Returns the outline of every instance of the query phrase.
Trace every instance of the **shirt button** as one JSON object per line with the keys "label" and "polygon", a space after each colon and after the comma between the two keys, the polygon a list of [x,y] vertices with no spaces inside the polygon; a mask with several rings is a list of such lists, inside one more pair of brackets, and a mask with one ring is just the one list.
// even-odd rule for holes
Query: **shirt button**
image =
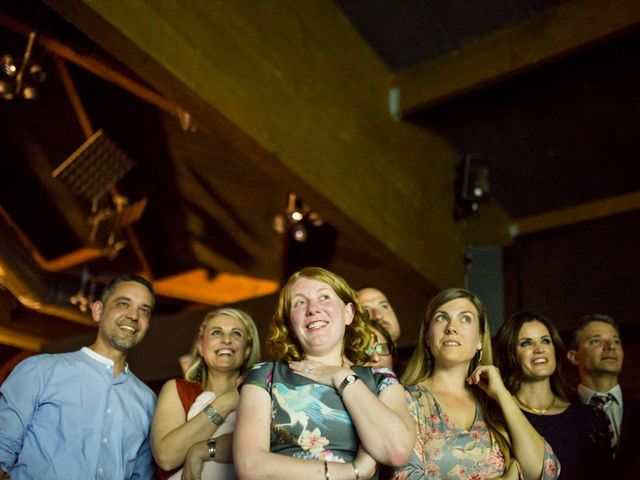
{"label": "shirt button", "polygon": [[112,412],[111,408],[107,408],[106,412],[107,414],[111,414]]}
{"label": "shirt button", "polygon": [[97,469],[97,473],[101,476],[103,475],[104,471],[105,470],[101,467]]}
{"label": "shirt button", "polygon": [[102,440],[102,441],[103,444],[107,444],[108,442],[108,440],[105,436]]}

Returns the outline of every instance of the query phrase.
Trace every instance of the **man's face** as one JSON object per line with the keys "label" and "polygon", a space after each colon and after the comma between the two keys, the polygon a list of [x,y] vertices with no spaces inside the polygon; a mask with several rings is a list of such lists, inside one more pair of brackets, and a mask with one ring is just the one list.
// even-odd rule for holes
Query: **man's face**
{"label": "man's face", "polygon": [[376,289],[370,288],[366,288],[358,291],[358,298],[360,303],[368,312],[371,318],[380,322],[389,333],[393,341],[396,342],[400,336],[400,326],[395,313],[391,305],[383,293]]}
{"label": "man's face", "polygon": [[136,282],[130,281],[117,284],[115,289],[104,304],[99,301],[94,304],[93,312],[94,320],[99,321],[99,337],[107,346],[122,352],[127,352],[140,343],[148,330],[153,302],[151,294],[145,286]]}
{"label": "man's face", "polygon": [[591,376],[605,374],[618,375],[622,368],[624,354],[620,338],[615,328],[606,322],[595,321],[588,324],[581,333],[579,339],[574,363],[578,365],[581,375],[587,375]]}

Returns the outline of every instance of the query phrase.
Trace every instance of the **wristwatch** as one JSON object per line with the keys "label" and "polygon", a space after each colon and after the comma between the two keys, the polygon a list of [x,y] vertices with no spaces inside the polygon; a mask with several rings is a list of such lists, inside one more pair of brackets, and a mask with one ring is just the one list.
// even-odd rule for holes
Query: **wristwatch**
{"label": "wristwatch", "polygon": [[344,379],[339,386],[337,390],[338,394],[341,395],[346,387],[356,382],[361,377],[359,377],[355,374],[348,374]]}
{"label": "wristwatch", "polygon": [[216,439],[214,438],[208,438],[207,443],[208,451],[210,459],[211,459],[215,460],[216,450]]}

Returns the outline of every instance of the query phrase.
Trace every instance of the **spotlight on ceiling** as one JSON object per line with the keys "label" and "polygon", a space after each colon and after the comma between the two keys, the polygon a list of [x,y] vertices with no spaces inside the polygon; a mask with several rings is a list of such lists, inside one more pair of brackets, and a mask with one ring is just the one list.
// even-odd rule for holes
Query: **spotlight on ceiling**
{"label": "spotlight on ceiling", "polygon": [[285,211],[274,216],[272,224],[274,230],[280,234],[290,234],[295,241],[300,242],[305,242],[308,237],[308,226],[319,227],[325,223],[318,214],[314,212],[298,198],[294,192],[289,194]]}
{"label": "spotlight on ceiling", "polygon": [[5,54],[0,57],[0,98],[7,100],[12,100],[18,98],[29,100],[33,100],[37,98],[37,91],[32,82],[43,82],[46,78],[46,73],[41,66],[31,61],[33,47],[37,33],[34,31],[30,33],[26,49],[23,58],[21,62],[16,61],[13,56],[9,54]]}

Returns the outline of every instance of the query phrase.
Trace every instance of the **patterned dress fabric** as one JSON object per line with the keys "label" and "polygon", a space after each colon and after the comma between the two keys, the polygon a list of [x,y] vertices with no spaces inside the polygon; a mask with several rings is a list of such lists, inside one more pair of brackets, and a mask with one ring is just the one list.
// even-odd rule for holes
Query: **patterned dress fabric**
{"label": "patterned dress fabric", "polygon": [[[294,372],[283,362],[266,362],[255,365],[246,378],[243,385],[253,385],[264,389],[270,393],[272,401],[271,442],[271,452],[298,458],[336,462],[350,462],[355,458],[360,442],[350,416],[335,388],[318,384]],[[378,395],[388,386],[399,383],[392,370],[363,367],[352,367],[352,369],[368,387],[371,391]]]}
{"label": "patterned dress fabric", "polygon": [[[408,387],[409,410],[417,426],[417,437],[413,452],[407,466],[396,469],[393,480],[443,479],[452,480],[477,480],[493,478],[504,474],[506,467],[504,457],[495,441],[492,437],[484,420],[480,404],[476,404],[476,417],[471,428],[467,430],[454,424],[443,410],[429,390],[419,385]],[[552,480],[557,478],[560,466],[550,446],[546,443],[542,480]]]}

